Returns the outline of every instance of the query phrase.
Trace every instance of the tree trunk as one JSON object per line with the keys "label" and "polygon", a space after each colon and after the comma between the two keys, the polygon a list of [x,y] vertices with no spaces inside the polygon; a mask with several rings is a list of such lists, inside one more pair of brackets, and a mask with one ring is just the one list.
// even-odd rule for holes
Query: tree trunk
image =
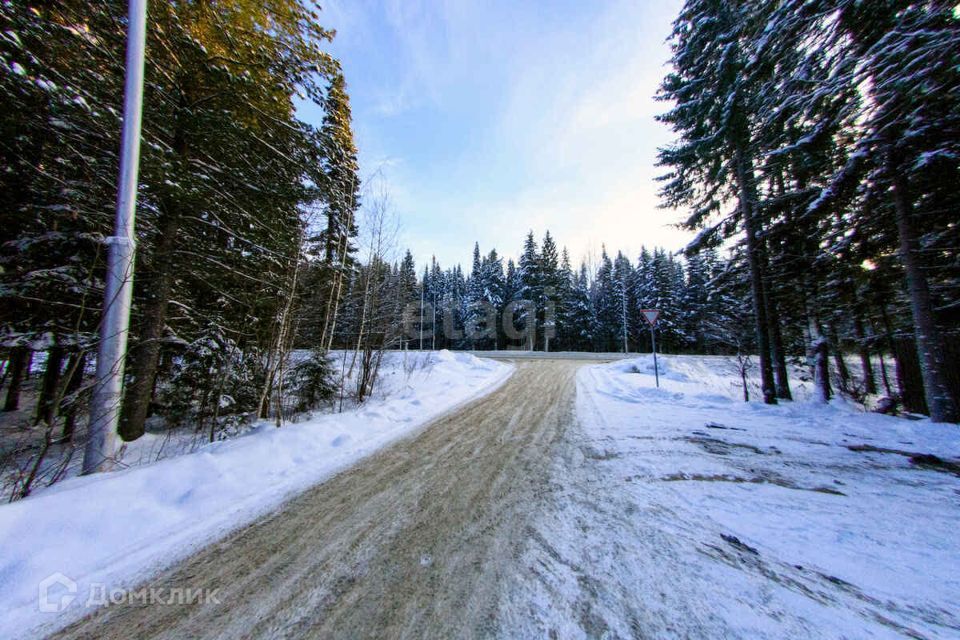
{"label": "tree trunk", "polygon": [[121,419],[118,431],[125,442],[133,441],[145,433],[145,423],[152,398],[166,318],[168,303],[172,293],[175,271],[174,255],[180,224],[180,216],[177,204],[168,201],[162,208],[161,231],[152,263],[153,278],[148,300],[143,304],[140,331],[129,369],[129,383],[126,389]]}
{"label": "tree trunk", "polygon": [[19,406],[20,393],[27,366],[28,356],[28,350],[24,347],[16,347],[12,349],[10,356],[10,380],[3,411],[8,412],[18,410]]}
{"label": "tree trunk", "polygon": [[[258,404],[258,410],[257,417],[260,419],[267,419],[269,416],[270,401],[273,391],[273,379],[267,374]],[[267,367],[268,372],[273,369],[273,364],[270,360]]]}
{"label": "tree trunk", "polygon": [[[289,352],[291,342],[294,305],[296,299],[301,261],[298,246],[298,252],[294,259],[294,263],[287,290],[281,292],[281,297],[285,298],[285,302],[281,300],[281,306],[277,316],[275,332],[276,340],[272,346],[267,373],[267,378],[260,402],[260,418],[267,418],[269,413],[270,393],[275,385],[278,389],[276,406],[277,410],[276,419],[276,427],[280,427],[283,419],[282,408],[283,382],[283,366]],[[304,243],[301,236],[300,246]]]}
{"label": "tree trunk", "polygon": [[43,422],[49,426],[53,424],[56,418],[58,410],[58,404],[57,395],[59,390],[64,354],[63,347],[55,346],[48,351],[40,395],[37,400],[37,409],[34,424]]}
{"label": "tree trunk", "polygon": [[916,342],[912,336],[899,336],[894,339],[894,351],[897,385],[902,405],[906,411],[919,414],[929,414],[929,409],[926,400],[922,375],[922,365],[919,359]]}
{"label": "tree trunk", "polygon": [[816,296],[810,298],[804,297],[804,310],[807,319],[808,349],[807,356],[808,362],[813,369],[814,385],[817,402],[827,403],[832,397],[829,375],[829,359],[827,340],[823,337],[821,325],[815,304]]}
{"label": "tree trunk", "polygon": [[829,349],[827,340],[817,333],[818,337],[811,342],[812,354],[814,362],[814,379],[819,401],[825,403],[831,399],[832,395],[832,391],[830,383],[829,366]]}
{"label": "tree trunk", "polygon": [[766,404],[777,404],[773,371],[770,360],[770,341],[763,280],[761,252],[762,243],[758,236],[758,220],[755,214],[756,189],[753,183],[752,167],[743,150],[737,149],[735,158],[739,195],[740,212],[742,217],[747,241],[747,250],[754,310],[762,394]]}
{"label": "tree trunk", "polygon": [[77,404],[75,400],[64,407],[64,400],[78,391],[81,387],[85,370],[87,355],[86,351],[79,351],[72,355],[67,366],[67,371],[69,376],[61,403],[61,411],[65,417],[62,434],[62,440],[66,442],[72,441],[76,422]]}
{"label": "tree trunk", "polygon": [[960,418],[957,407],[957,399],[953,397],[946,379],[945,345],[935,323],[933,302],[927,279],[923,271],[920,253],[920,243],[914,226],[912,205],[907,188],[906,180],[896,164],[891,161],[889,166],[900,246],[899,251],[907,282],[917,348],[927,405],[933,422],[957,422]]}
{"label": "tree trunk", "polygon": [[740,375],[744,402],[749,402],[749,388],[747,378],[748,359],[740,352],[738,346],[738,352],[737,356],[738,362],[738,370]]}
{"label": "tree trunk", "polygon": [[788,372],[781,328],[779,309],[768,281],[764,291],[767,310],[771,342],[771,357],[775,375],[776,397],[782,400],[792,400],[792,395],[789,384]]}
{"label": "tree trunk", "polygon": [[884,385],[885,393],[888,398],[893,396],[893,394],[890,382],[884,353],[881,351],[879,353],[881,378]]}
{"label": "tree trunk", "polygon": [[[886,308],[886,304],[880,303],[879,308],[884,330],[884,336],[886,343],[891,355],[894,359],[895,371],[899,369],[898,357],[898,352],[894,341],[892,325]],[[881,371],[884,379],[885,389],[889,397],[893,396],[892,388],[884,360],[881,353],[881,363],[882,367]]]}
{"label": "tree trunk", "polygon": [[832,320],[829,324],[830,335],[831,341],[834,346],[834,359],[837,371],[838,387],[843,393],[849,394],[850,390],[850,373],[845,361],[843,351],[840,346],[839,334]]}
{"label": "tree trunk", "polygon": [[854,326],[855,336],[858,342],[858,350],[860,358],[864,385],[864,392],[867,394],[877,394],[877,386],[871,362],[871,357],[870,350],[867,344],[864,324],[859,314],[855,313],[854,318]]}
{"label": "tree trunk", "polygon": [[[321,344],[325,351],[329,351],[333,343],[340,303],[343,293],[343,283],[346,274],[349,250],[349,232],[353,225],[354,209],[356,203],[352,199],[350,211],[347,217],[347,226],[338,244],[340,264],[334,275],[334,281],[331,286],[330,296],[328,298],[323,329],[321,336]],[[329,251],[329,241],[328,241],[327,264],[331,264],[332,256]]]}

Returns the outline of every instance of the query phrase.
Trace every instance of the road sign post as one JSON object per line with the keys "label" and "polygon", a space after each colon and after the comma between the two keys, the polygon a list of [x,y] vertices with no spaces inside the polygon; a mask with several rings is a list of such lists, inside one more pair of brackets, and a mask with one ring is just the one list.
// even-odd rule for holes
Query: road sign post
{"label": "road sign post", "polygon": [[652,351],[654,363],[656,385],[659,389],[659,378],[656,346],[655,339],[655,328],[660,312],[658,309],[642,309],[641,313],[648,323],[650,331]]}
{"label": "road sign post", "polygon": [[653,357],[655,368],[655,375],[656,385],[659,389],[659,380],[658,367],[656,347],[655,340],[655,333],[654,326],[651,324],[650,328],[652,347]]}

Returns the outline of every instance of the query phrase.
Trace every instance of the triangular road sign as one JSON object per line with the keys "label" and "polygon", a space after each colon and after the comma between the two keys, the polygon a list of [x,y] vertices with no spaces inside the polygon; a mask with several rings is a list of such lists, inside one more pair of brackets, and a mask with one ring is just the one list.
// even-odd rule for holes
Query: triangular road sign
{"label": "triangular road sign", "polygon": [[639,310],[651,327],[655,325],[658,319],[661,310],[655,309],[645,309]]}

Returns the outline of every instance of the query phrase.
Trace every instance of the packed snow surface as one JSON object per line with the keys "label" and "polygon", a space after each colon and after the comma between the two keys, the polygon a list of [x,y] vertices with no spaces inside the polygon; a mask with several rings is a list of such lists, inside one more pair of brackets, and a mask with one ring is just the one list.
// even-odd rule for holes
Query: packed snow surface
{"label": "packed snow surface", "polygon": [[[530,603],[508,623],[530,634],[553,633],[565,638],[590,637],[960,637],[960,466],[960,427],[867,413],[844,400],[825,405],[811,401],[810,382],[793,381],[796,401],[773,406],[743,401],[739,378],[729,358],[668,356],[660,358],[660,388],[656,387],[650,357],[584,367],[578,372],[577,409],[579,421],[556,463],[554,499],[537,524],[526,564],[535,579],[523,579],[511,598]],[[934,454],[943,464],[917,454]]]}
{"label": "packed snow surface", "polygon": [[[285,499],[317,483],[467,401],[494,389],[509,377],[512,367],[464,353],[439,352],[427,353],[387,353],[376,395],[361,406],[342,413],[317,414],[304,421],[277,428],[266,421],[246,436],[207,445],[196,452],[121,471],[66,480],[27,499],[0,507],[0,639],[41,634],[89,611],[86,605],[92,585],[104,585],[107,590],[130,588],[144,578],[281,504]],[[41,581],[57,572],[77,583],[76,594],[60,591],[49,596],[56,603],[63,594],[76,596],[64,611],[45,613],[38,610],[38,591]]]}

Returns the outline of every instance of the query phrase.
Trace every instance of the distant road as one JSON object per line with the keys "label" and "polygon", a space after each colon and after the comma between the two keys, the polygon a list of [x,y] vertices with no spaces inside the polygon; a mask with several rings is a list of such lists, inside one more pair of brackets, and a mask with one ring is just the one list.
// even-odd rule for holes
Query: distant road
{"label": "distant road", "polygon": [[598,361],[602,362],[637,357],[645,354],[629,353],[631,354],[618,353],[568,352],[551,352],[516,350],[497,350],[495,351],[466,351],[476,356],[487,358],[517,360],[540,360],[544,359],[557,360],[575,360]]}

